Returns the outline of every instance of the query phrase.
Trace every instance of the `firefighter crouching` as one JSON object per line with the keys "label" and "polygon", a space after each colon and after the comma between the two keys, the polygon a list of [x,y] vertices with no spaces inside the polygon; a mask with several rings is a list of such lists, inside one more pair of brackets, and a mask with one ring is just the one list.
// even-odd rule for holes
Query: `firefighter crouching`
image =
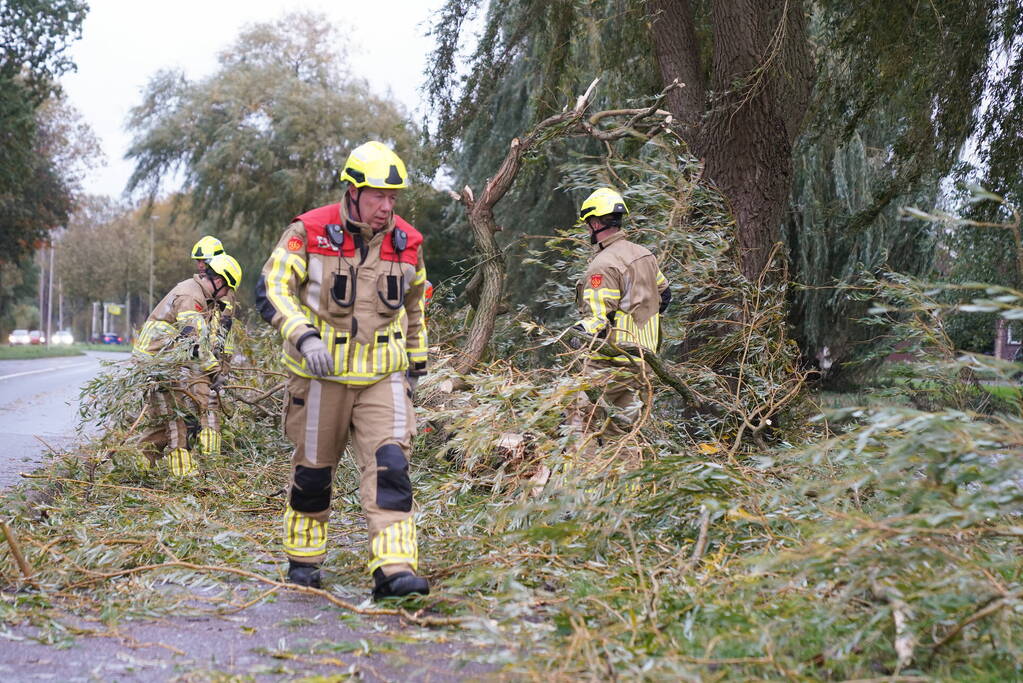
{"label": "firefighter crouching", "polygon": [[[194,380],[199,384],[194,394],[200,402],[198,408],[200,416],[199,421],[198,442],[200,455],[216,455],[220,453],[222,441],[220,422],[220,410],[221,392],[230,368],[230,362],[235,352],[235,334],[233,326],[237,305],[236,289],[230,289],[226,295],[216,300],[212,308],[209,323],[209,335],[212,345],[212,355],[216,362],[208,364],[209,372]],[[197,273],[201,276],[205,274],[210,259],[225,252],[221,241],[212,235],[202,236],[193,246],[190,257],[196,262]]]}
{"label": "firefighter crouching", "polygon": [[[190,367],[185,369],[180,383],[152,390],[148,397],[148,416],[151,427],[142,435],[144,457],[142,463],[144,467],[151,466],[169,448],[169,467],[172,474],[179,476],[191,476],[197,472],[188,443],[188,428],[180,412],[198,413],[205,429],[210,430],[204,411],[210,390],[209,375],[217,370],[216,358],[210,351],[210,323],[218,302],[239,286],[242,275],[241,268],[235,259],[225,254],[219,254],[208,260],[204,274],[197,274],[175,286],[159,303],[150,315],[136,339],[133,351],[137,357],[146,357],[168,352],[185,344],[190,350]],[[200,430],[200,445],[202,452],[209,452],[210,433]]]}
{"label": "firefighter crouching", "polygon": [[[660,339],[660,316],[670,303],[671,293],[667,281],[659,269],[656,258],[649,250],[628,240],[622,226],[623,215],[629,212],[621,195],[610,188],[598,188],[581,205],[579,225],[587,225],[594,253],[577,287],[577,305],[581,319],[573,328],[616,344],[642,348],[645,353],[656,354]],[[618,409],[617,418],[626,425],[635,422],[641,414],[644,404],[641,397],[642,381],[638,366],[630,364],[628,357],[597,349],[587,360],[587,370],[618,369],[602,391],[604,400]],[[583,400],[584,406],[572,418],[577,427],[589,422],[591,414],[598,423],[604,420],[603,410],[594,410]],[[606,433],[623,433],[612,419],[607,426]]]}
{"label": "firefighter crouching", "polygon": [[346,162],[340,178],[348,183],[342,201],[299,215],[284,232],[263,268],[256,296],[261,315],[279,330],[284,340],[283,362],[288,372],[284,431],[294,447],[291,481],[283,521],[284,548],[289,560],[288,580],[299,585],[320,586],[320,565],[325,559],[333,477],[340,457],[350,440],[360,475],[360,502],[367,518],[370,546],[369,570],[374,578],[374,598],[430,592],[427,580],[417,575],[418,553],[409,467],[410,446],[417,427],[411,396],[419,377],[426,373],[427,342],[424,315],[425,272],[421,233],[392,212],[398,191],[408,185],[404,162],[382,143],[372,141],[355,148]]}

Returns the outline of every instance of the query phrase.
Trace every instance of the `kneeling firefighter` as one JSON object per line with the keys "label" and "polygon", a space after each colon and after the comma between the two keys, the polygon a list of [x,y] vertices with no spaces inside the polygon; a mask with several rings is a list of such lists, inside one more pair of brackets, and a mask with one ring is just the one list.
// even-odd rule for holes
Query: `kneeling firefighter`
{"label": "kneeling firefighter", "polygon": [[284,548],[289,560],[288,580],[299,585],[320,586],[320,566],[325,558],[333,476],[341,456],[350,440],[361,478],[360,501],[367,519],[371,552],[368,568],[374,579],[374,598],[430,592],[427,580],[417,575],[418,551],[408,459],[416,425],[411,396],[419,377],[426,373],[427,342],[424,312],[425,269],[420,232],[392,212],[399,190],[407,186],[407,172],[401,159],[382,143],[373,141],[357,147],[348,157],[340,177],[347,185],[342,201],[301,214],[286,229],[263,268],[256,295],[261,316],[279,330],[284,340],[283,362],[288,372],[284,431],[294,447],[291,482],[283,522]]}
{"label": "kneeling firefighter", "polygon": [[[171,474],[188,477],[197,473],[188,443],[188,428],[180,412],[204,413],[208,398],[210,373],[216,370],[216,359],[210,344],[210,325],[220,301],[234,291],[241,282],[242,272],[237,260],[225,254],[219,254],[208,260],[204,272],[179,283],[156,305],[136,339],[133,351],[138,358],[150,357],[169,352],[185,342],[191,350],[190,365],[186,368],[181,382],[151,391],[148,398],[150,429],[142,435],[146,460],[142,465],[150,465],[162,456],[165,448],[170,447],[169,461]],[[192,405],[192,396],[201,405]]]}

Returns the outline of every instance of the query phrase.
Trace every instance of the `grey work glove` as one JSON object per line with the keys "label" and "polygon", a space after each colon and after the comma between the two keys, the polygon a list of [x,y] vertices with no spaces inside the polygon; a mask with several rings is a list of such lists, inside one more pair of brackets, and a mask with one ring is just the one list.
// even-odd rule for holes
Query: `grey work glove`
{"label": "grey work glove", "polygon": [[[584,346],[583,340],[574,335],[568,335],[567,343],[571,349],[578,351]],[[580,325],[572,325],[570,329],[585,333],[584,328]]]}
{"label": "grey work glove", "polygon": [[210,386],[211,390],[218,393],[221,392],[225,384],[225,377],[221,374],[216,377],[213,381]]}
{"label": "grey work glove", "polygon": [[303,341],[299,349],[306,361],[308,368],[313,375],[322,377],[333,373],[333,359],[322,339],[316,336],[310,336]]}
{"label": "grey work glove", "polygon": [[418,375],[413,375],[409,373],[406,373],[406,377],[411,394],[414,396],[420,376]]}

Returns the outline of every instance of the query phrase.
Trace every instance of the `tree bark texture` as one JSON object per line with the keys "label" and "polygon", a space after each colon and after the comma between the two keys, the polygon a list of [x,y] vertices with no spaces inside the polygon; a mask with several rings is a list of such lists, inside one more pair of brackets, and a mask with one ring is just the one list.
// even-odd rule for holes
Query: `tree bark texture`
{"label": "tree bark texture", "polygon": [[[802,0],[713,0],[710,17],[712,40],[709,69],[699,57],[708,53],[697,42],[696,20],[689,0],[650,0],[653,36],[662,77],[666,83],[677,79],[688,85],[668,100],[668,106],[680,121],[696,121],[693,127],[684,126],[680,132],[694,153],[705,162],[705,177],[714,183],[728,201],[737,224],[736,247],[741,270],[748,279],[756,280],[767,266],[773,247],[778,240],[792,181],[792,149],[804,121],[813,81],[813,62],[806,34],[806,18]],[[703,89],[702,104],[693,94]]]}

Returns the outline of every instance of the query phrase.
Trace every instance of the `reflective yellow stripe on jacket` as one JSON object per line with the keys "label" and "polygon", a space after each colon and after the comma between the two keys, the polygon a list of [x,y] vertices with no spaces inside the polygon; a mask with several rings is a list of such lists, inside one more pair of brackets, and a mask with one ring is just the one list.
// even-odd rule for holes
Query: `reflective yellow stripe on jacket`
{"label": "reflective yellow stripe on jacket", "polygon": [[606,327],[609,321],[608,314],[616,310],[621,296],[620,290],[608,288],[588,288],[583,291],[583,300],[587,305],[591,314],[582,320],[581,324],[587,333],[595,334]]}
{"label": "reflective yellow stripe on jacket", "polygon": [[293,275],[298,283],[307,278],[306,264],[300,256],[289,253],[280,248],[275,248],[270,257],[270,268],[266,276],[267,296],[275,309],[285,318],[279,330],[285,339],[291,339],[293,334],[303,326],[312,325],[311,320],[303,310],[310,310],[301,305],[295,293],[291,291],[290,281]]}
{"label": "reflective yellow stripe on jacket", "polygon": [[[419,316],[412,316],[420,321],[417,330],[413,332],[410,327],[409,337],[406,341],[405,348],[410,362],[425,362],[427,358],[428,344],[425,311],[426,296],[420,296],[413,305],[414,311]],[[416,277],[412,283],[412,287],[420,287],[425,285],[427,275],[424,267],[416,270]]]}
{"label": "reflective yellow stripe on jacket", "polygon": [[133,348],[135,352],[150,356],[155,354],[148,349],[153,347],[154,341],[164,338],[164,344],[172,340],[176,335],[177,331],[173,325],[161,320],[147,320],[136,338]]}
{"label": "reflective yellow stripe on jacket", "polygon": [[[370,343],[360,343],[351,338],[350,333],[337,330],[323,321],[303,305],[302,312],[310,317],[311,323],[318,331],[334,360],[334,375],[320,379],[335,379],[348,384],[369,385],[394,372],[403,372],[409,368],[409,356],[403,343],[402,334],[405,311],[401,311],[386,328],[378,329]],[[308,378],[314,377],[307,369],[305,359],[301,357],[293,357],[285,350],[282,357],[285,366],[297,375]]]}
{"label": "reflective yellow stripe on jacket", "polygon": [[[636,322],[632,315],[619,310],[614,316],[614,324],[609,335],[612,343],[638,345],[656,354],[659,336],[659,321],[660,315],[656,314],[652,317],[642,326]],[[605,360],[617,360],[624,361],[628,359],[624,356],[611,356],[594,354],[593,358]]]}

